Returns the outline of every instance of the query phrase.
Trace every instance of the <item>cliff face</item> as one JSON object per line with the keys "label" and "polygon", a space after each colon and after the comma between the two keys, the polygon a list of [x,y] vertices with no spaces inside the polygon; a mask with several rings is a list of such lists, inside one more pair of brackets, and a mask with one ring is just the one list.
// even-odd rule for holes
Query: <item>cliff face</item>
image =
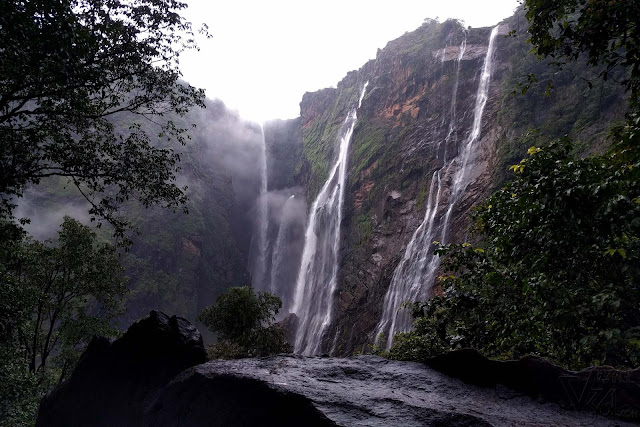
{"label": "cliff face", "polygon": [[[521,11],[501,24],[495,41],[491,73],[479,133],[467,161],[462,161],[464,148],[471,138],[477,114],[479,87],[487,54],[491,28],[466,29],[453,20],[442,23],[430,22],[390,43],[359,70],[351,72],[334,88],[305,94],[300,105],[301,118],[283,124],[289,127],[288,135],[299,131],[301,148],[295,166],[290,167],[296,185],[304,187],[308,207],[313,202],[337,156],[341,127],[349,110],[356,102],[365,82],[369,81],[350,146],[348,173],[341,233],[338,278],[330,324],[323,338],[323,349],[339,355],[349,355],[373,343],[394,272],[429,207],[434,240],[460,242],[470,238],[467,233],[471,208],[509,177],[506,168],[524,156],[528,147],[566,134],[580,139],[582,152],[597,150],[611,121],[622,116],[622,93],[612,85],[589,91],[580,76],[596,75],[582,64],[559,73],[530,55],[521,30],[526,22]],[[532,72],[536,72],[541,83],[532,87],[525,95],[512,95],[522,91],[517,84]],[[458,198],[454,193],[463,166],[467,184]],[[547,96],[544,83],[549,77],[556,88]],[[267,145],[274,148],[279,142],[271,140],[267,131]],[[433,284],[424,282],[427,298]],[[516,29],[518,37],[507,37],[511,29]],[[278,158],[272,148],[268,154]]]}
{"label": "cliff face", "polygon": [[[372,87],[364,101],[358,127],[353,139],[348,197],[349,210],[345,216],[342,260],[333,334],[338,334],[336,353],[347,354],[373,341],[376,325],[382,315],[383,303],[394,272],[415,231],[423,221],[435,172],[459,156],[472,128],[477,90],[488,46],[490,29],[480,29],[467,32],[453,21],[441,25],[429,24],[410,34],[391,43],[363,70]],[[451,215],[450,241],[463,240],[470,208],[487,193],[495,160],[495,142],[500,131],[499,124],[488,118],[495,115],[498,108],[495,95],[506,70],[500,54],[504,38],[497,41],[496,62],[489,89],[489,99],[477,148],[478,155],[469,166],[473,178]],[[442,171],[442,197],[451,192],[455,167]],[[443,228],[447,204],[441,203],[437,215]]]}

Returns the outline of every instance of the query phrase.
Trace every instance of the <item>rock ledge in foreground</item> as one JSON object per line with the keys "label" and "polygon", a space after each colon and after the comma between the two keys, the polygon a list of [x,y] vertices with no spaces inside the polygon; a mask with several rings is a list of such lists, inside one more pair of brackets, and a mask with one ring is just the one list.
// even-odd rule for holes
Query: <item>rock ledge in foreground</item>
{"label": "rock ledge in foreground", "polygon": [[[564,425],[611,425],[611,420],[589,413],[582,413],[564,409],[554,403],[542,403],[504,387],[483,388],[465,383],[419,363],[392,361],[373,356],[361,356],[341,359],[331,358],[288,356],[277,356],[272,358],[211,361],[187,370],[161,390],[153,404],[148,407],[145,417],[145,426],[204,425],[235,426],[394,426],[409,427],[413,426]],[[622,421],[616,425],[627,425]]]}
{"label": "rock ledge in foreground", "polygon": [[427,360],[427,365],[449,375],[459,378],[468,383],[485,387],[492,387],[500,384],[527,395],[558,403],[563,407],[578,411],[589,411],[606,416],[636,421],[640,421],[640,368],[624,371],[607,366],[590,367],[580,371],[570,371],[556,365],[543,358],[532,356],[526,356],[519,360],[501,361],[489,359],[476,350],[470,349],[463,349],[437,356]]}

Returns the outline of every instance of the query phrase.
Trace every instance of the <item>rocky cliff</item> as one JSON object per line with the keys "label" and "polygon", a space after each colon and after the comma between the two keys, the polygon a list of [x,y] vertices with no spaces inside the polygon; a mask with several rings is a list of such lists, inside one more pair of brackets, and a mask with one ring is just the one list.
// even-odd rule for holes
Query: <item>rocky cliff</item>
{"label": "rocky cliff", "polygon": [[[473,143],[473,152],[466,161],[465,186],[456,187],[465,147],[473,136],[479,92],[492,28],[469,29],[454,20],[441,23],[431,21],[391,42],[359,70],[351,72],[335,87],[305,94],[300,105],[301,117],[293,121],[267,124],[266,129],[276,126],[281,134],[299,135],[298,148],[288,150],[285,160],[275,132],[267,132],[268,153],[274,165],[283,161],[290,181],[274,180],[274,190],[280,186],[302,185],[309,207],[319,192],[337,156],[341,127],[365,82],[369,83],[358,117],[349,152],[348,182],[341,231],[338,278],[329,325],[323,337],[323,351],[345,356],[366,348],[376,339],[385,300],[396,270],[414,234],[430,209],[433,241],[460,242],[470,238],[467,233],[471,208],[508,178],[507,167],[525,156],[527,147],[566,135],[581,140],[580,149],[585,152],[601,149],[608,125],[623,115],[623,95],[614,85],[604,82],[591,91],[583,80],[596,75],[582,64],[560,72],[528,53],[523,12],[519,11],[501,24],[495,42],[490,79],[477,139]],[[520,84],[529,73],[536,73],[540,82],[524,93]],[[425,284],[426,294],[435,291],[435,275]],[[453,203],[458,187],[463,190]]]}

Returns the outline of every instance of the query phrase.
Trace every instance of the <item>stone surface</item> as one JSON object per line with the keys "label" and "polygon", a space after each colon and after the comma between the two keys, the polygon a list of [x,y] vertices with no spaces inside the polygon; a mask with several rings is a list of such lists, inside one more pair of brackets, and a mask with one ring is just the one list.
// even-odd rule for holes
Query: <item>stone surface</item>
{"label": "stone surface", "polygon": [[95,338],[89,345],[69,379],[47,395],[41,402],[36,426],[137,426],[141,424],[144,407],[154,398],[154,393],[185,369],[206,361],[206,354],[199,331],[185,319],[176,316],[170,317],[160,312],[152,311],[149,316],[134,323],[122,337],[112,343],[104,338]]}
{"label": "stone surface", "polygon": [[306,358],[294,356],[280,356],[270,358],[227,361],[213,361],[187,370],[162,390],[153,404],[148,407],[144,425],[153,426],[185,425],[256,426],[426,426],[477,426],[608,425],[629,425],[624,422],[615,422],[592,414],[569,411],[553,403],[542,403],[520,393],[501,387],[481,388],[447,376],[419,363],[390,361],[374,356],[361,356],[343,359],[333,358]]}
{"label": "stone surface", "polygon": [[591,367],[580,371],[568,371],[540,357],[528,356],[519,360],[499,361],[488,359],[475,350],[465,349],[437,356],[427,361],[428,365],[444,373],[455,376],[469,383],[485,387],[506,386],[517,392],[558,403],[565,407],[581,411],[590,411],[598,414],[636,421],[640,421],[640,369],[621,371],[608,366]]}

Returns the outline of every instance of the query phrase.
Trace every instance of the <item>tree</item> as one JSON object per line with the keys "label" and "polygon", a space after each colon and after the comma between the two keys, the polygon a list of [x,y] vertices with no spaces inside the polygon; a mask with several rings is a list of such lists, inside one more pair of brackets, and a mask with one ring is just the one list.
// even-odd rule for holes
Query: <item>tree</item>
{"label": "tree", "polygon": [[118,331],[109,325],[109,319],[116,315],[122,298],[126,292],[125,280],[115,247],[108,244],[98,244],[94,233],[89,228],[66,216],[54,247],[51,242],[28,241],[24,249],[24,257],[19,279],[21,288],[29,290],[32,307],[30,320],[19,330],[19,338],[28,358],[30,372],[35,373],[45,369],[52,355],[62,356],[60,378],[64,376],[74,359],[78,349],[84,347],[94,335],[112,336]]}
{"label": "tree", "polygon": [[[118,214],[118,205],[130,198],[137,198],[146,206],[157,204],[175,208],[187,201],[184,192],[175,183],[179,157],[173,148],[154,145],[141,125],[145,120],[157,126],[158,136],[185,144],[185,130],[162,117],[170,113],[182,115],[192,106],[204,106],[204,92],[179,81],[178,57],[184,50],[195,48],[191,24],[178,14],[187,5],[174,0],[8,0],[0,3],[0,152],[0,218],[12,218],[15,197],[20,197],[28,185],[37,185],[42,179],[52,176],[67,177],[91,204],[90,213],[96,218],[106,219],[115,227],[116,235],[122,237],[128,222]],[[130,120],[127,134],[114,134],[114,121]]]}
{"label": "tree", "polygon": [[589,63],[594,66],[604,64],[605,68],[601,75],[605,79],[612,77],[615,69],[621,67],[627,75],[622,77],[622,82],[630,93],[632,104],[637,106],[640,101],[640,30],[637,25],[640,20],[640,10],[635,2],[624,0],[525,0],[531,42],[536,53],[542,56],[555,58],[559,63],[576,60],[580,55],[588,55]]}
{"label": "tree", "polygon": [[[13,264],[1,264],[0,276],[4,285],[10,287],[8,293],[3,285],[2,296],[13,297],[7,301],[14,315],[10,322],[4,322],[0,331],[3,339],[0,349],[3,358],[0,364],[0,396],[15,400],[13,404],[7,404],[5,409],[24,417],[33,416],[34,404],[51,383],[60,382],[73,367],[80,354],[94,335],[115,336],[117,331],[110,322],[118,312],[122,298],[126,292],[125,280],[115,247],[111,245],[98,243],[94,231],[66,216],[56,242],[37,242],[25,237],[11,252]],[[22,411],[16,410],[22,406],[29,409]]]}
{"label": "tree", "polygon": [[198,319],[218,335],[218,343],[210,347],[209,352],[211,358],[235,358],[251,356],[263,356],[290,351],[290,346],[286,343],[282,329],[277,325],[272,324],[282,304],[280,298],[267,292],[260,292],[256,294],[252,287],[232,287],[218,297],[214,305],[205,309],[198,315]]}

